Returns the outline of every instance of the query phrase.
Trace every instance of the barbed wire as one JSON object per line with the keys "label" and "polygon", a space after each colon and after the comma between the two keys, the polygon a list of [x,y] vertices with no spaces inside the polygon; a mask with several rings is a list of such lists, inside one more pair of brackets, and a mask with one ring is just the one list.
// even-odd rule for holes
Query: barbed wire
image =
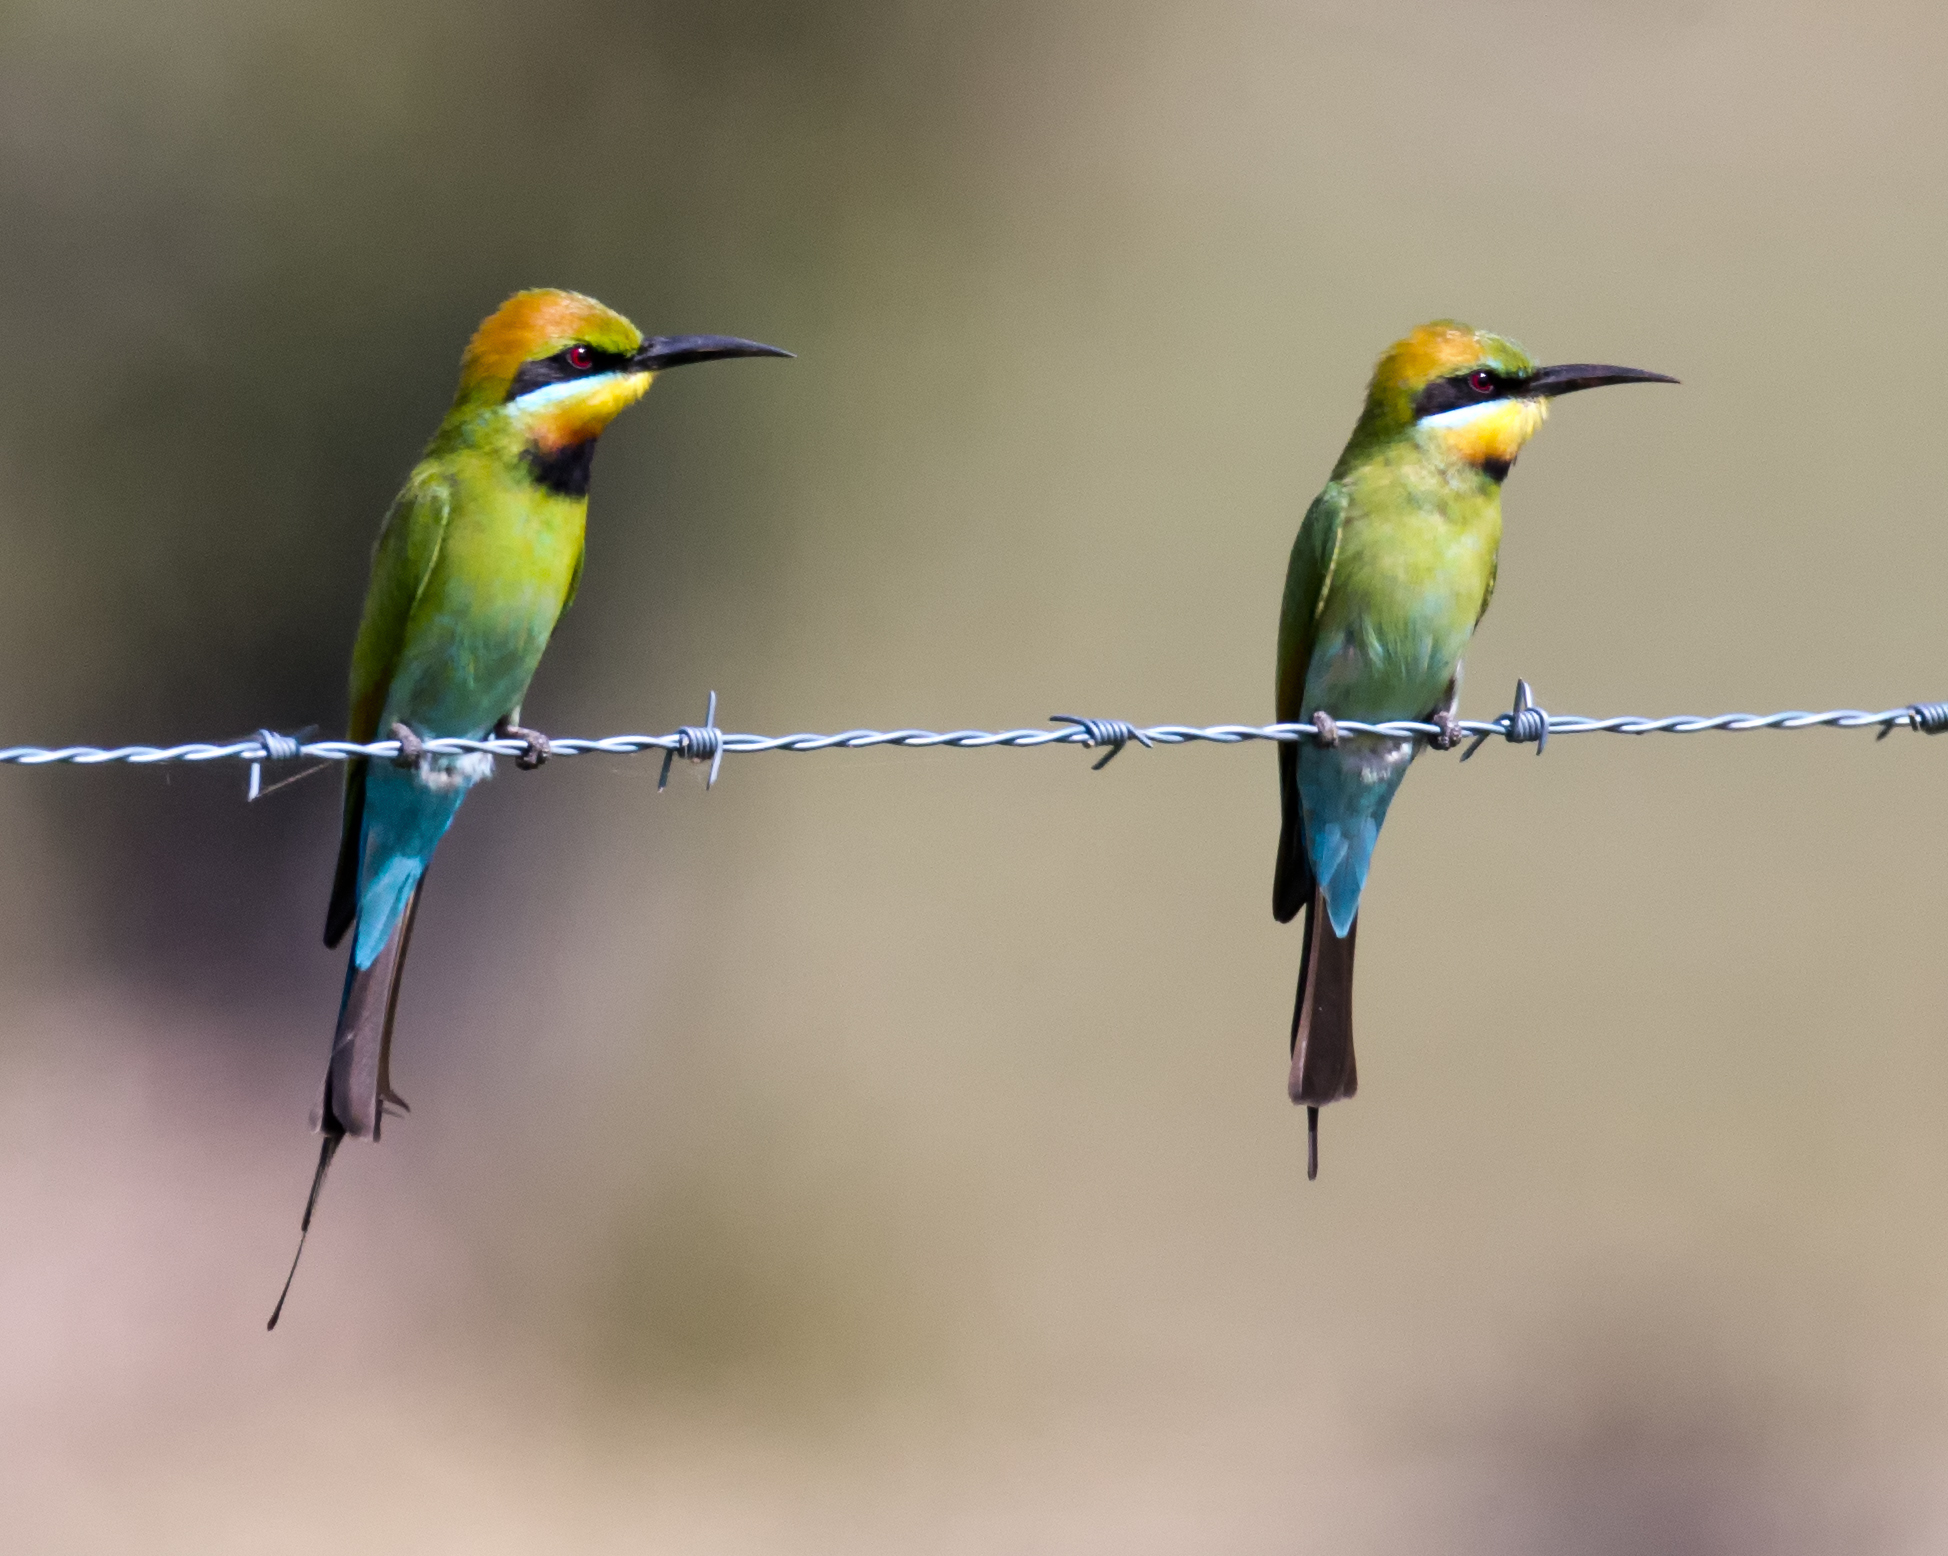
{"label": "barbed wire", "polygon": [[[865,729],[772,736],[724,731],[716,726],[716,694],[712,692],[706,722],[661,735],[625,734],[596,738],[549,738],[547,756],[665,754],[660,789],[675,759],[711,763],[711,782],[725,753],[852,751],[893,747],[961,750],[1055,746],[1107,747],[1098,770],[1133,742],[1151,748],[1210,743],[1332,741],[1348,736],[1414,739],[1459,737],[1472,740],[1464,760],[1490,738],[1537,745],[1539,755],[1551,737],[1601,733],[1633,736],[1821,728],[1876,729],[1882,739],[1899,727],[1929,734],[1948,732],[1948,702],[1919,702],[1878,712],[1848,709],[1654,717],[1551,715],[1535,704],[1527,681],[1519,682],[1514,708],[1489,720],[1455,720],[1445,729],[1432,722],[1401,720],[1371,723],[1347,719],[1297,723],[1138,726],[1122,720],[1051,714],[1051,727],[980,730]],[[0,749],[0,764],[28,767],[167,764],[242,761],[252,765],[251,799],[257,798],[262,764],[306,759],[326,763],[356,759],[395,760],[402,754],[401,740],[307,740],[265,729],[230,741],[153,745],[39,747],[23,745]],[[428,737],[409,742],[414,757],[480,754],[498,757],[533,757],[536,747],[528,740],[490,735],[482,738]]]}

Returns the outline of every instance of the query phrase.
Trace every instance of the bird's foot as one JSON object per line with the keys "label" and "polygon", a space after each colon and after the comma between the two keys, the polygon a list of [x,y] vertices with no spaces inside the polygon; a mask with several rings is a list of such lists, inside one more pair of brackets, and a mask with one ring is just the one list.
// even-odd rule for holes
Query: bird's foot
{"label": "bird's foot", "polygon": [[1318,745],[1329,748],[1337,745],[1340,737],[1336,722],[1321,709],[1311,716],[1311,723],[1316,732]]}
{"label": "bird's foot", "polygon": [[538,731],[518,725],[510,716],[503,716],[495,725],[492,733],[495,739],[519,740],[525,744],[526,750],[515,758],[517,767],[525,771],[535,770],[545,763],[553,753],[547,737]]}
{"label": "bird's foot", "polygon": [[400,750],[392,760],[395,767],[411,770],[419,765],[425,753],[424,740],[404,722],[394,722],[390,732],[393,738],[398,741]]}
{"label": "bird's foot", "polygon": [[1434,750],[1445,751],[1453,749],[1462,743],[1466,737],[1457,718],[1449,710],[1443,709],[1432,714],[1428,720],[1437,727],[1439,733],[1429,738],[1429,744]]}

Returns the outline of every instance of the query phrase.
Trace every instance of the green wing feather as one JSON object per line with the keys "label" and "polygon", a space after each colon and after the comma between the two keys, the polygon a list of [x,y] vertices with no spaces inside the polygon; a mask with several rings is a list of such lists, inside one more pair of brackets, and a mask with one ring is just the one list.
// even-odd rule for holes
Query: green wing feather
{"label": "green wing feather", "polygon": [[1480,605],[1475,618],[1475,627],[1479,625],[1493,599],[1498,579],[1499,557],[1498,552],[1490,561],[1486,584]]}
{"label": "green wing feather", "polygon": [[561,617],[565,615],[576,598],[582,578],[586,554],[586,542],[577,550],[570,578],[557,619],[557,625]]}
{"label": "green wing feather", "polygon": [[[438,560],[451,511],[452,493],[446,478],[423,467],[416,470],[388,512],[375,545],[369,585],[353,655],[347,739],[366,743],[377,737],[377,725],[402,654],[411,614]],[[326,946],[335,946],[356,917],[359,853],[367,763],[362,757],[347,763],[341,845],[325,934]]]}
{"label": "green wing feather", "polygon": [[[1309,507],[1296,538],[1288,567],[1279,634],[1276,713],[1279,722],[1295,722],[1301,717],[1305,682],[1315,643],[1317,622],[1330,587],[1349,495],[1345,486],[1330,481]],[[1274,914],[1278,922],[1289,922],[1308,901],[1314,887],[1305,845],[1302,813],[1298,790],[1298,744],[1281,742],[1278,747],[1282,824],[1275,871]]]}

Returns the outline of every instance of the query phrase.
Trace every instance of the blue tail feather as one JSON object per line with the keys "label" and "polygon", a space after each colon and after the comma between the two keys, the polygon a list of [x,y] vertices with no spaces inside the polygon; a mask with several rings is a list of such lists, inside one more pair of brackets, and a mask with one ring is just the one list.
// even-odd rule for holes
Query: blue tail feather
{"label": "blue tail feather", "polygon": [[466,783],[428,785],[417,772],[373,764],[366,781],[357,926],[351,964],[361,970],[369,968],[385,948],[433,854],[466,795]]}
{"label": "blue tail feather", "polygon": [[1304,811],[1306,840],[1313,869],[1336,935],[1343,938],[1351,932],[1379,833],[1392,799],[1411,760],[1414,748],[1398,741],[1379,742],[1350,737],[1334,748],[1307,747],[1299,760],[1299,787]]}

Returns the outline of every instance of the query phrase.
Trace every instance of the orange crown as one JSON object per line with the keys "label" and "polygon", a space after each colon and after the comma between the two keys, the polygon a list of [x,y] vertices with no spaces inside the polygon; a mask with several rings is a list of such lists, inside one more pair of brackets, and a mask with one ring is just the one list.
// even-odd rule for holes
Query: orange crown
{"label": "orange crown", "polygon": [[463,354],[457,404],[499,403],[523,363],[552,355],[580,341],[605,352],[632,353],[642,344],[642,334],[629,320],[586,295],[558,289],[531,289],[515,293],[481,323]]}

